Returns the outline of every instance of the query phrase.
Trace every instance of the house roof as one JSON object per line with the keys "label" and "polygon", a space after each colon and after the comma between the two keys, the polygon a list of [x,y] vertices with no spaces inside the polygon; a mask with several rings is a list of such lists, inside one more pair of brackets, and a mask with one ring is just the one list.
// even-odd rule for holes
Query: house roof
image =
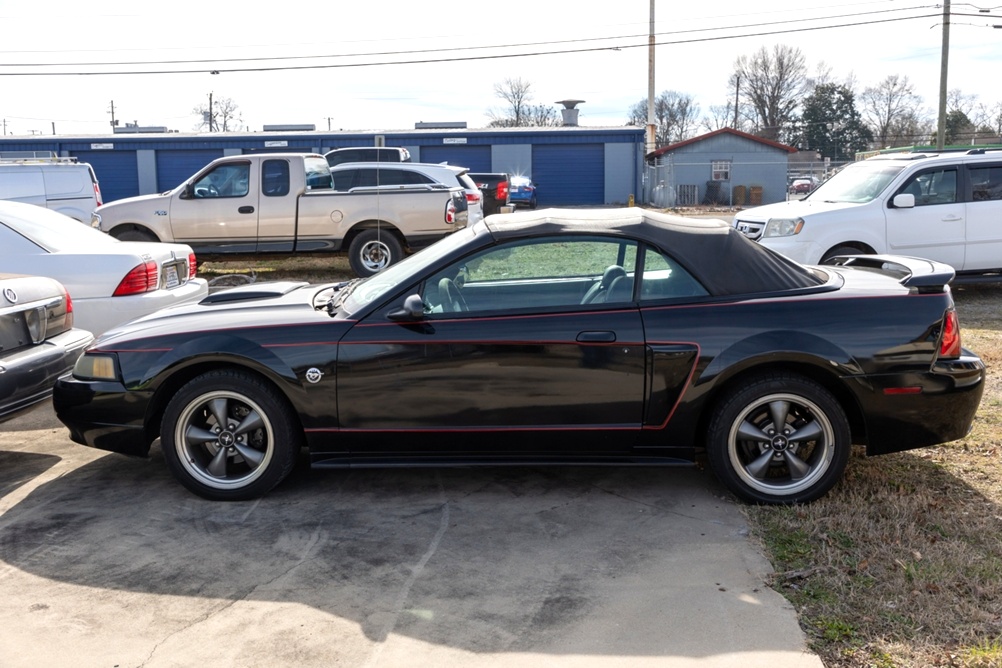
{"label": "house roof", "polygon": [[731,128],[723,128],[699,136],[659,148],[647,154],[646,159],[655,158],[674,151],[682,147],[709,139],[722,134],[728,134],[732,135],[760,143],[790,153],[795,153],[799,151],[794,147],[750,134]]}

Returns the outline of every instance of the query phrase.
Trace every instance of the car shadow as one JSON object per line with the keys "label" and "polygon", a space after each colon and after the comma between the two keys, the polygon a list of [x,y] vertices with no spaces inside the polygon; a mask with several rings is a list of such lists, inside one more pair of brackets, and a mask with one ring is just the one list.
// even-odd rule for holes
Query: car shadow
{"label": "car shadow", "polygon": [[[713,612],[720,605],[734,615],[763,614],[756,588],[733,582],[736,573],[748,578],[747,533],[742,514],[707,472],[694,468],[572,467],[428,468],[311,471],[304,457],[288,480],[261,500],[227,503],[205,501],[186,492],[168,473],[158,445],[147,460],[108,455],[42,484],[0,516],[0,557],[7,565],[46,580],[94,589],[210,600],[273,602],[304,605],[354,623],[368,641],[382,642],[394,633],[469,652],[531,651],[656,656],[667,653],[666,636],[678,638],[673,650],[690,654],[766,650],[791,641],[770,633],[752,638],[727,634],[699,645],[701,618],[680,613],[688,605]],[[13,485],[49,462],[40,455],[15,462],[29,467],[10,479]],[[630,633],[607,625],[610,615],[618,621],[625,608],[640,621]],[[665,629],[665,614],[675,622]]]}

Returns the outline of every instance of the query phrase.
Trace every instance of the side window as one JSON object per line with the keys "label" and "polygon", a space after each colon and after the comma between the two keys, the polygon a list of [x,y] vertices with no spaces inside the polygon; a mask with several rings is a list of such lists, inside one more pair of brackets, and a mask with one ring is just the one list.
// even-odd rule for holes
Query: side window
{"label": "side window", "polygon": [[265,196],[272,197],[284,196],[288,194],[290,190],[290,172],[289,163],[284,160],[264,160],[262,167],[262,191]]}
{"label": "side window", "polygon": [[317,158],[306,158],[304,162],[306,181],[307,190],[330,189],[333,185],[330,168],[325,159]]}
{"label": "side window", "polygon": [[644,254],[644,267],[641,280],[641,301],[708,296],[708,291],[692,276],[673,260],[663,255],[655,249],[646,248]]}
{"label": "side window", "polygon": [[193,192],[195,198],[210,198],[243,197],[249,193],[249,179],[250,163],[229,163],[220,165],[194,183]]}
{"label": "side window", "polygon": [[507,311],[516,312],[537,309],[589,308],[610,303],[626,304],[632,301],[637,249],[636,243],[630,240],[587,237],[561,239],[534,239],[496,246],[458,262],[428,279],[420,291],[428,313]]}
{"label": "side window", "polygon": [[915,195],[915,206],[922,206],[952,203],[957,202],[957,168],[946,168],[918,173],[907,182],[898,193],[909,193]]}
{"label": "side window", "polygon": [[356,177],[359,171],[355,169],[345,169],[332,172],[333,187],[337,191],[347,191],[356,186]]}
{"label": "side window", "polygon": [[971,168],[969,171],[971,179],[972,189],[972,201],[985,201],[1002,200],[1002,166],[988,166],[984,167]]}

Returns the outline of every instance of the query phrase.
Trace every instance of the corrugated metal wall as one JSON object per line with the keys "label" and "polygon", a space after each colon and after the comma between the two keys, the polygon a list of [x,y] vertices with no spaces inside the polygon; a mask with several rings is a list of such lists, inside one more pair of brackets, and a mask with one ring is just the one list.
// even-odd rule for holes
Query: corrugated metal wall
{"label": "corrugated metal wall", "polygon": [[440,145],[438,146],[422,146],[420,150],[420,161],[426,163],[439,163],[446,162],[451,165],[466,167],[472,172],[492,172],[491,145]]}
{"label": "corrugated metal wall", "polygon": [[222,149],[160,149],[156,155],[156,162],[158,191],[162,192],[172,189],[180,184],[214,159],[224,156]]}
{"label": "corrugated metal wall", "polygon": [[135,150],[81,150],[71,151],[70,155],[80,161],[89,163],[92,167],[99,182],[102,198],[105,203],[115,200],[140,195],[138,170],[136,154]]}
{"label": "corrugated metal wall", "polygon": [[532,179],[538,189],[537,194],[539,207],[574,205],[593,205],[605,203],[604,144],[560,144],[556,145],[537,145],[533,147],[532,168]]}

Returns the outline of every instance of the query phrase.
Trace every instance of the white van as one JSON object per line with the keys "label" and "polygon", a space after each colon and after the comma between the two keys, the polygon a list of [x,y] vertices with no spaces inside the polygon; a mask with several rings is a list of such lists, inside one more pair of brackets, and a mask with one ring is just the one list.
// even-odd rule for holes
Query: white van
{"label": "white van", "polygon": [[734,225],[747,236],[802,264],[819,264],[841,255],[884,253],[925,258],[951,265],[960,274],[997,273],[1002,267],[1002,149],[976,148],[962,151],[889,153],[849,164],[802,200],[777,203],[741,211],[734,216]]}
{"label": "white van", "polygon": [[89,225],[92,212],[103,203],[98,181],[90,164],[78,162],[75,158],[49,157],[5,157],[0,153],[0,199],[17,201],[44,207],[60,212]]}

